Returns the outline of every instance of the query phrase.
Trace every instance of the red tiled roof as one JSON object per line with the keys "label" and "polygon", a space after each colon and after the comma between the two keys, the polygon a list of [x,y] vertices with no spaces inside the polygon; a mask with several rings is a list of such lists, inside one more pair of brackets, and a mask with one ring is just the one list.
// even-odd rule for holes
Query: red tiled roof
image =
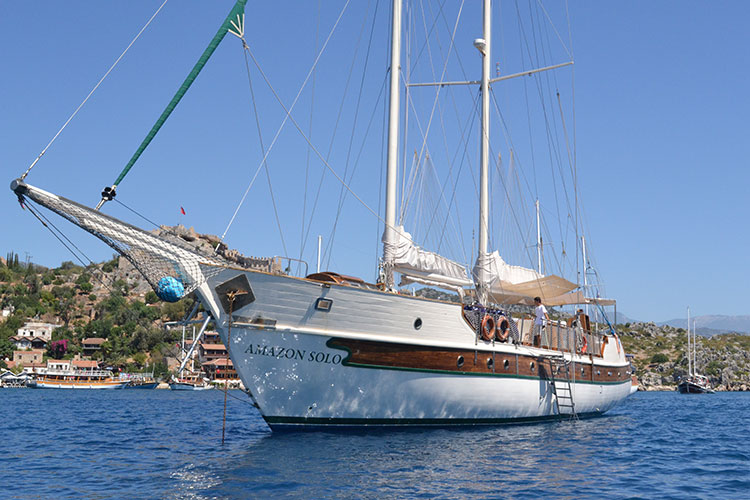
{"label": "red tiled roof", "polygon": [[99,365],[97,361],[93,360],[73,360],[72,365],[79,368],[98,368]]}
{"label": "red tiled roof", "polygon": [[226,358],[219,358],[214,360],[202,363],[202,366],[233,366],[232,361]]}
{"label": "red tiled roof", "polygon": [[201,347],[206,350],[222,350],[222,351],[226,350],[226,347],[222,344],[217,344],[201,343]]}
{"label": "red tiled roof", "polygon": [[88,338],[82,340],[82,344],[85,345],[100,345],[107,341],[103,338]]}
{"label": "red tiled roof", "polygon": [[44,352],[46,351],[39,349],[31,349],[33,350],[19,351],[14,351],[14,356],[16,352],[17,353],[25,353],[30,355],[33,354],[44,355]]}

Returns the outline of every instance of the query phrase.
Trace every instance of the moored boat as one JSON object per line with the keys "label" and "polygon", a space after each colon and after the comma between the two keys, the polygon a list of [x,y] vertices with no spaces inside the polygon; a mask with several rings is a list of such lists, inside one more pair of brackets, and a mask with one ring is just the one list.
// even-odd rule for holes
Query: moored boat
{"label": "moored boat", "polygon": [[128,382],[125,388],[128,389],[154,389],[158,386],[158,382],[154,378],[152,373],[123,373],[119,378]]}
{"label": "moored boat", "polygon": [[692,335],[690,327],[690,310],[688,306],[687,313],[687,335],[688,339],[687,346],[688,374],[678,383],[677,390],[682,394],[713,394],[714,390],[711,387],[709,379],[705,376],[697,373],[696,362],[696,333],[695,322],[693,322]]}
{"label": "moored boat", "polygon": [[28,387],[37,388],[68,389],[123,389],[128,385],[128,381],[116,378],[111,371],[105,370],[76,370],[74,369],[64,370],[44,368],[38,372],[37,377],[28,383]]}
{"label": "moored boat", "polygon": [[[544,306],[592,305],[599,308],[615,303],[561,277],[543,272],[539,237],[539,267],[532,269],[506,264],[497,250],[489,252],[488,189],[489,85],[503,78],[490,78],[490,1],[484,3],[483,38],[473,41],[482,58],[482,82],[449,82],[454,85],[480,85],[482,115],[480,165],[478,250],[474,269],[418,247],[396,217],[396,191],[400,61],[401,2],[393,0],[388,159],[383,257],[377,284],[327,271],[297,277],[270,265],[265,270],[230,261],[218,250],[213,254],[202,252],[174,236],[152,234],[97,211],[103,203],[114,198],[116,185],[129,168],[104,193],[98,209],[92,209],[17,180],[11,186],[19,199],[44,205],[106,242],[137,267],[161,299],[173,302],[193,292],[208,314],[198,338],[211,318],[229,352],[234,367],[269,427],[275,428],[332,426],[477,425],[534,421],[600,415],[627,397],[632,391],[631,368],[615,330],[609,320],[592,328],[586,314],[570,322],[549,318]],[[394,277],[400,273],[403,283],[436,286],[457,292],[457,303],[400,294]],[[230,32],[245,40],[241,14],[245,1],[239,0],[216,37]],[[534,322],[511,309],[531,305],[539,297]],[[179,376],[172,382],[174,390],[196,390]],[[589,268],[584,256],[584,281]]]}
{"label": "moored boat", "polygon": [[197,377],[193,378],[188,378],[182,377],[180,378],[174,378],[170,381],[169,386],[171,390],[184,391],[196,391],[209,390],[215,388],[205,380]]}

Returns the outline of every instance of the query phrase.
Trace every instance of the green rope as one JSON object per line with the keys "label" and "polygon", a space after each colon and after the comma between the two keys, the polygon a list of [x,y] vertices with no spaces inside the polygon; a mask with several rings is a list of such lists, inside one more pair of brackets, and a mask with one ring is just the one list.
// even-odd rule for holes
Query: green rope
{"label": "green rope", "polygon": [[230,22],[244,13],[244,8],[247,0],[238,0],[224,21],[220,28],[191,71],[171,101],[156,122],[133,156],[122,171],[114,183],[116,187],[127,174],[160,129],[177,105],[192,84],[230,28]]}

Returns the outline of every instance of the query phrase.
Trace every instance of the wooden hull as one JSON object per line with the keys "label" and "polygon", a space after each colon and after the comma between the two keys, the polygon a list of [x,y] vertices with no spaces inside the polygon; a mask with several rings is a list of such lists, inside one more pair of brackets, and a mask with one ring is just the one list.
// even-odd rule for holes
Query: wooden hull
{"label": "wooden hull", "polygon": [[58,389],[84,389],[88,390],[99,389],[124,389],[128,383],[127,381],[112,380],[94,381],[73,381],[47,380],[42,378],[29,383],[29,387],[35,388]]}

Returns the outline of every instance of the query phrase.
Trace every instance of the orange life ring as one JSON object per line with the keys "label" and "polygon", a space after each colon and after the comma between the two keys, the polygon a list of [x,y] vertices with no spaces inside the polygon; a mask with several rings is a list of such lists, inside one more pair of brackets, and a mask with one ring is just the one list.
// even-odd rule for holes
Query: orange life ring
{"label": "orange life ring", "polygon": [[481,332],[483,340],[489,341],[493,339],[495,334],[495,322],[494,318],[490,315],[486,314],[482,320],[481,327]]}
{"label": "orange life ring", "polygon": [[495,335],[497,340],[501,342],[506,342],[509,337],[510,322],[505,316],[501,316],[497,319],[497,323]]}
{"label": "orange life ring", "polygon": [[582,342],[581,353],[587,353],[587,340],[585,336],[585,334],[582,338]]}

